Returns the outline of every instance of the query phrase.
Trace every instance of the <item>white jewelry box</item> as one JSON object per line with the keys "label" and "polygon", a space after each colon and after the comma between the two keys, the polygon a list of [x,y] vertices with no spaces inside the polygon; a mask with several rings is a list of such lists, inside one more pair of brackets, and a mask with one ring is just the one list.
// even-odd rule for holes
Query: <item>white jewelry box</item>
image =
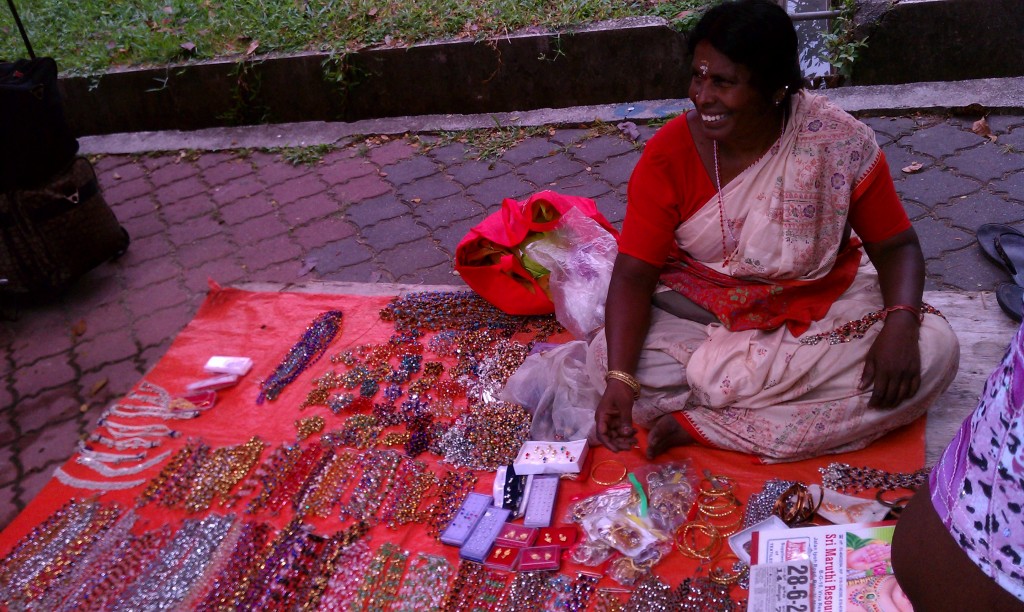
{"label": "white jewelry box", "polygon": [[513,464],[517,475],[580,473],[588,448],[587,439],[569,441],[528,441],[524,442]]}

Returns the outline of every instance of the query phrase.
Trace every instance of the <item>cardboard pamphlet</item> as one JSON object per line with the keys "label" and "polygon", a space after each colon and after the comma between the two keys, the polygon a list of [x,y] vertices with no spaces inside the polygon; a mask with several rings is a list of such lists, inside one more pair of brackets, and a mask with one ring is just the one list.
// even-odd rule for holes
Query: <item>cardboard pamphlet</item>
{"label": "cardboard pamphlet", "polygon": [[891,545],[895,521],[875,523],[860,523],[762,531],[755,533],[753,539],[749,607],[750,612],[766,611],[793,612],[861,612],[912,612],[912,606],[897,583],[892,570]]}

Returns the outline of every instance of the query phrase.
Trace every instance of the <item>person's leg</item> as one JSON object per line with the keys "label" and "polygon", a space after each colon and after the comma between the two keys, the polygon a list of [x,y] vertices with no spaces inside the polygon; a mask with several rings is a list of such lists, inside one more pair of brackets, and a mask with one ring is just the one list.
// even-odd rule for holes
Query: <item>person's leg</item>
{"label": "person's leg", "polygon": [[968,558],[942,523],[932,504],[927,482],[915,495],[901,514],[893,536],[892,559],[895,575],[901,587],[914,606],[916,612],[969,611],[1003,612],[1024,611],[1024,604],[1001,587]]}

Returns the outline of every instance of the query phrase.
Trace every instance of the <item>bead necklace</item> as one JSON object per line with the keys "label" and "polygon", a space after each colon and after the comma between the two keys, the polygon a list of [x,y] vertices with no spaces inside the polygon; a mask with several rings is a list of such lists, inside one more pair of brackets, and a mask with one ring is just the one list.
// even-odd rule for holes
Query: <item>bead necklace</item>
{"label": "bead necklace", "polygon": [[678,610],[678,601],[670,586],[661,581],[657,576],[650,574],[634,589],[633,593],[625,605],[625,610],[629,612],[668,612]]}
{"label": "bead necklace", "polygon": [[384,572],[388,567],[397,565],[404,570],[404,566],[407,555],[391,542],[385,542],[378,550],[364,572],[362,580],[350,604],[350,609],[362,610],[381,609],[381,598],[373,599],[378,589],[382,590],[385,597],[391,585],[386,579],[392,577]]}
{"label": "bead necklace", "polygon": [[347,551],[364,537],[370,528],[369,522],[359,521],[342,531],[338,532],[329,538],[317,560],[313,569],[304,594],[295,608],[299,610],[317,610],[322,608],[320,604],[329,585],[331,579],[339,570],[348,571],[348,567],[344,562]]}
{"label": "bead necklace", "polygon": [[834,462],[825,467],[819,468],[822,478],[823,487],[846,493],[855,493],[870,489],[879,489],[883,491],[890,491],[900,488],[904,489],[915,490],[927,481],[931,468],[922,468],[913,472],[905,473],[893,473],[874,468],[866,467],[855,468],[847,464]]}
{"label": "bead necklace", "polygon": [[444,598],[447,585],[453,569],[450,564],[444,557],[420,552],[410,563],[405,579],[399,592],[392,612],[416,612],[439,609]]}
{"label": "bead necklace", "polygon": [[540,602],[546,602],[551,595],[551,585],[554,574],[549,571],[529,571],[517,573],[505,591],[497,610],[504,612],[526,612],[538,609]]}
{"label": "bead necklace", "polygon": [[365,540],[359,540],[341,552],[335,564],[336,570],[329,579],[326,588],[317,605],[317,609],[327,612],[335,612],[346,611],[350,609],[349,604],[353,601],[373,559],[373,554]]}
{"label": "bead necklace", "polygon": [[145,479],[128,481],[94,480],[84,479],[73,476],[64,471],[63,467],[59,466],[54,470],[53,475],[58,481],[67,486],[85,490],[102,491],[123,490],[140,486],[146,482]]}
{"label": "bead necklace", "polygon": [[340,329],[342,317],[341,311],[333,310],[318,315],[271,375],[260,384],[261,390],[255,403],[261,404],[266,400],[274,401],[283,389],[294,380],[306,369],[321,357]]}
{"label": "bead necklace", "polygon": [[[831,330],[813,335],[801,337],[801,344],[814,346],[823,341],[827,341],[829,345],[836,345],[850,342],[863,338],[871,327],[886,318],[887,314],[886,308],[870,312],[859,319],[849,321]],[[920,310],[922,314],[930,314],[946,318],[939,310],[923,302]]]}
{"label": "bead necklace", "polygon": [[441,480],[437,499],[429,506],[427,520],[427,533],[435,539],[439,539],[441,533],[452,520],[469,493],[475,486],[477,478],[474,472],[454,470],[449,470]]}
{"label": "bead necklace", "polygon": [[294,606],[311,576],[315,559],[325,545],[325,539],[311,533],[311,527],[293,519],[279,534],[270,546],[268,555],[259,561],[256,572],[238,605],[238,609],[254,610],[266,608],[279,609],[290,609]]}
{"label": "bead necklace", "polygon": [[328,454],[328,463],[321,471],[310,478],[311,484],[305,491],[303,496],[297,498],[296,512],[303,516],[311,515],[321,518],[328,518],[341,497],[348,489],[349,485],[358,473],[354,468],[357,455],[348,451],[340,452],[335,449],[331,449]]}
{"label": "bead necklace", "polygon": [[171,455],[171,451],[168,450],[145,461],[129,467],[119,468],[113,468],[109,466],[102,460],[89,456],[81,455],[76,458],[76,463],[87,467],[95,471],[101,475],[109,477],[117,477],[135,474],[150,468],[158,464],[163,461]]}
{"label": "bead necklace", "polygon": [[170,543],[161,551],[159,561],[148,568],[117,601],[116,607],[123,609],[171,609],[187,596],[194,582],[201,576],[220,542],[227,534],[234,521],[233,517],[212,515],[198,520],[189,519],[185,521]]}
{"label": "bead necklace", "polygon": [[364,453],[361,462],[366,467],[349,500],[340,510],[339,516],[342,521],[352,517],[358,520],[367,520],[375,516],[377,509],[387,496],[394,484],[394,478],[398,465],[402,461],[402,457],[397,451],[389,450],[371,450]]}
{"label": "bead necklace", "polygon": [[239,528],[238,535],[230,549],[227,563],[221,565],[202,601],[195,606],[199,610],[220,610],[227,609],[240,600],[245,593],[252,577],[251,570],[265,555],[274,531],[270,524],[244,521]]}
{"label": "bead necklace", "polygon": [[429,489],[437,483],[437,478],[423,462],[412,460],[404,460],[400,465],[396,473],[395,484],[391,496],[382,504],[380,514],[380,521],[392,529],[411,522],[419,522],[423,519],[418,509],[423,496]]}
{"label": "bead necklace", "polygon": [[111,528],[106,530],[81,557],[73,565],[59,584],[51,584],[44,595],[34,605],[35,609],[48,610],[57,610],[63,602],[71,602],[82,601],[80,596],[87,595],[102,579],[102,575],[96,570],[101,566],[110,564],[111,559],[117,559],[123,551],[121,548],[129,538],[137,517],[133,511],[129,510],[123,514]]}
{"label": "bead necklace", "polygon": [[114,603],[142,574],[146,569],[156,562],[162,550],[171,540],[174,534],[167,524],[158,529],[138,535],[130,534],[104,563],[89,569],[94,572],[95,578],[83,585],[85,594],[81,597],[67,598],[60,612],[79,612],[83,609],[82,602],[88,602],[92,610],[103,610],[114,609]]}

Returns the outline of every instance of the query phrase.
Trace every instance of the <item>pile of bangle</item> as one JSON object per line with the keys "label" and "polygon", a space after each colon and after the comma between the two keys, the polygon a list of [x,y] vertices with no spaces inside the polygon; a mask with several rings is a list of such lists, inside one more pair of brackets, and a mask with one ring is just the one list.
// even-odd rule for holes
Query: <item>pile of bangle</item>
{"label": "pile of bangle", "polygon": [[[742,504],[735,496],[735,481],[727,476],[719,476],[708,474],[700,483],[699,494],[697,498],[698,519],[715,527],[719,535],[725,537],[737,532],[744,521],[740,512]],[[734,514],[738,516],[733,520]]]}

